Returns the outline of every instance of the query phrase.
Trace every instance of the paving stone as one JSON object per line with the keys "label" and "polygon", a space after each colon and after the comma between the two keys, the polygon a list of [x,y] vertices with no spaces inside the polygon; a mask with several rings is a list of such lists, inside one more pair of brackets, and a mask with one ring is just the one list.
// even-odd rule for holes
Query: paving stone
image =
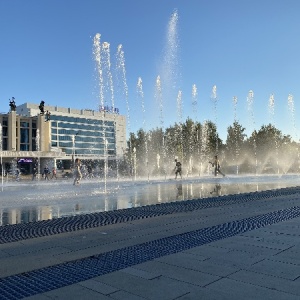
{"label": "paving stone", "polygon": [[43,295],[48,297],[51,299],[66,299],[87,300],[85,299],[94,300],[107,300],[111,299],[110,297],[94,291],[90,289],[77,284],[73,284],[75,285],[72,285],[57,289],[44,293]]}
{"label": "paving stone", "polygon": [[300,265],[300,249],[296,249],[298,248],[294,246],[273,256],[272,259],[273,260],[279,261],[296,264]]}
{"label": "paving stone", "polygon": [[146,279],[151,280],[149,279],[153,279],[157,277],[159,277],[158,276],[150,272],[145,271],[143,270],[137,269],[133,267],[129,267],[119,271],[124,273],[129,274]]}
{"label": "paving stone", "polygon": [[145,300],[150,298],[146,298],[124,291],[117,291],[117,292],[110,294],[110,299],[121,300]]}
{"label": "paving stone", "polygon": [[170,300],[183,295],[190,291],[188,285],[185,285],[176,280],[168,278],[161,276],[155,278],[151,280],[147,280],[130,274],[125,274],[122,272],[115,272],[96,278],[101,282],[112,285],[119,288],[121,290],[138,296],[143,297],[149,300]]}
{"label": "paving stone", "polygon": [[246,270],[241,270],[239,271],[228,276],[228,277],[237,281],[268,288],[270,289],[288,293],[300,296],[300,282],[292,280],[285,279],[278,277],[250,271]]}
{"label": "paving stone", "polygon": [[214,241],[213,243],[207,244],[197,247],[192,248],[185,251],[185,253],[189,253],[195,255],[200,255],[207,258],[212,258],[221,256],[225,255],[231,251],[230,249],[215,246],[215,242]]}
{"label": "paving stone", "polygon": [[51,299],[51,298],[43,294],[38,294],[33,296],[22,298],[25,300],[47,300]]}
{"label": "paving stone", "polygon": [[214,275],[194,270],[167,264],[156,261],[151,261],[139,265],[135,267],[142,270],[148,271],[154,274],[161,275],[168,278],[175,279],[179,281],[188,283],[200,286],[204,286],[220,278],[219,276]]}
{"label": "paving stone", "polygon": [[217,293],[223,295],[224,295],[224,299],[241,299],[245,300],[249,299],[250,300],[257,299],[272,300],[276,299],[293,300],[298,300],[299,296],[288,293],[282,292],[267,288],[238,281],[226,278],[221,279],[212,283],[208,286],[206,288],[210,290],[213,294]]}
{"label": "paving stone", "polygon": [[89,280],[83,281],[77,284],[79,285],[89,289],[95,291],[104,295],[108,295],[117,292],[119,289],[107,284],[105,284],[95,279],[91,279]]}
{"label": "paving stone", "polygon": [[[198,271],[212,275],[219,276],[227,276],[230,274],[237,272],[240,268],[228,264],[224,265],[219,263],[216,263],[214,259],[208,259],[202,260],[194,259],[189,256],[196,257],[198,256],[190,254],[183,253],[179,253],[173,255],[165,256],[156,260],[158,261],[172,265],[181,267],[186,269],[190,269],[196,271]],[[180,258],[178,260],[176,255]]]}
{"label": "paving stone", "polygon": [[268,256],[264,255],[259,255],[256,253],[247,252],[243,251],[236,250],[232,250],[225,255],[223,256],[215,257],[212,259],[210,259],[211,262],[218,265],[232,267],[236,269],[243,268],[251,267],[254,264],[263,260]]}
{"label": "paving stone", "polygon": [[267,259],[257,263],[250,267],[249,268],[248,270],[255,272],[271,275],[287,279],[293,280],[297,279],[300,275],[300,265],[296,265],[294,264],[277,261],[269,259]]}

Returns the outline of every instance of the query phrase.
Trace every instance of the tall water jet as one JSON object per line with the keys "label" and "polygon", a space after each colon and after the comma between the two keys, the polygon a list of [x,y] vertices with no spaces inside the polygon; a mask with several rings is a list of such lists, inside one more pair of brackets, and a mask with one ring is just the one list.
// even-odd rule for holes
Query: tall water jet
{"label": "tall water jet", "polygon": [[[217,105],[218,101],[217,94],[217,88],[215,84],[212,89],[211,100],[213,104],[214,117],[215,121],[215,125],[217,126],[217,115],[218,117],[217,110]],[[218,149],[219,147],[218,142],[218,138],[217,129],[216,132],[216,137],[215,135],[216,143],[216,155],[218,155]]]}
{"label": "tall water jet", "polygon": [[[298,137],[296,124],[295,119],[295,114],[294,99],[292,94],[289,94],[288,97],[288,106],[291,116],[292,124],[294,133],[294,137],[297,143],[298,143]],[[298,165],[298,169],[300,169],[300,156],[299,149],[297,146],[297,155]]]}
{"label": "tall water jet", "polygon": [[107,80],[108,81],[104,82],[104,87],[106,87],[105,91],[108,95],[108,99],[109,97],[111,101],[111,106],[113,113],[114,111],[115,106],[114,95],[114,88],[111,70],[110,48],[110,44],[108,42],[104,42],[102,45],[103,66],[103,70],[105,77]]}
{"label": "tall water jet", "polygon": [[[162,139],[161,144],[162,146],[160,150],[162,154],[163,158],[164,166],[164,170],[163,170],[166,177],[165,166],[166,161],[165,148],[165,138],[164,133],[165,129],[164,122],[164,109],[162,91],[161,80],[160,76],[157,76],[156,80],[155,91],[155,98],[159,108],[159,114],[160,126],[162,134]],[[158,155],[160,154],[158,153],[157,153]]]}
{"label": "tall water jet", "polygon": [[[131,133],[130,113],[130,109],[128,95],[128,88],[126,75],[125,58],[124,52],[121,44],[120,44],[117,49],[116,60],[116,68],[117,80],[118,82],[121,87],[121,98],[125,98],[126,104],[127,116],[126,114],[127,124],[127,132]],[[130,151],[132,151],[131,139],[129,139],[130,147]],[[131,168],[132,166],[132,160],[130,160]]]}
{"label": "tall water jet", "polygon": [[236,172],[237,176],[239,172],[239,167],[238,163],[239,153],[240,149],[239,148],[238,136],[237,119],[237,107],[238,99],[235,95],[233,98],[234,112],[234,126],[235,144],[235,154],[236,168]]}
{"label": "tall water jet", "polygon": [[180,147],[179,151],[178,156],[180,156],[181,161],[183,162],[184,158],[183,147],[183,106],[182,95],[182,91],[178,91],[177,100],[177,113],[179,122],[178,133],[180,143]]}
{"label": "tall water jet", "polygon": [[[145,130],[146,124],[146,118],[145,114],[146,114],[145,108],[144,97],[142,81],[142,80],[139,76],[137,84],[137,95],[141,103],[142,112],[143,116],[143,127]],[[148,181],[149,179],[149,170],[148,151],[148,140],[147,136],[144,137],[145,155],[145,166],[147,171]]]}
{"label": "tall water jet", "polygon": [[[103,112],[105,111],[105,92],[104,81],[103,66],[102,59],[103,61],[102,55],[101,38],[101,34],[97,33],[94,38],[93,49],[94,61],[95,59],[99,88],[99,99],[100,101],[99,106],[99,110]],[[103,129],[101,133],[103,142],[105,142],[106,137],[105,136],[104,118],[105,118],[103,113],[102,118]],[[105,157],[105,152],[104,155]]]}
{"label": "tall water jet", "polygon": [[276,154],[276,158],[277,172],[279,175],[279,162],[278,139],[275,123],[274,117],[275,115],[275,98],[273,94],[271,94],[269,98],[268,105],[270,116],[270,122],[273,126],[275,131],[274,132],[275,146]]}
{"label": "tall water jet", "polygon": [[[104,42],[102,45],[103,70],[104,76],[104,87],[105,95],[106,93],[108,99],[110,99],[110,103],[111,107],[109,109],[113,114],[115,117],[115,105],[114,90],[113,77],[112,79],[111,67],[110,46],[109,42]],[[103,135],[105,140],[108,144],[107,134],[106,130],[107,128],[104,124]],[[109,147],[109,145],[106,146]]]}
{"label": "tall water jet", "polygon": [[[201,132],[201,167],[200,174],[203,168],[203,163],[207,161],[209,152],[208,146],[209,140],[209,126],[208,121],[204,121]],[[207,174],[209,171],[209,166],[207,166]]]}
{"label": "tall water jet", "polygon": [[108,142],[106,138],[104,141],[104,157],[105,155],[104,160],[104,191],[106,194],[107,190],[107,183],[108,167]]}
{"label": "tall water jet", "polygon": [[94,37],[93,50],[94,59],[96,63],[96,69],[98,77],[99,89],[100,105],[100,109],[104,109],[104,92],[103,75],[101,57],[101,44],[100,40],[101,36],[98,32]]}
{"label": "tall water jet", "polygon": [[[192,172],[193,162],[193,156],[192,156],[195,152],[194,145],[194,139],[193,141],[194,136],[196,137],[197,147],[197,154],[198,158],[200,154],[199,141],[199,132],[198,132],[196,127],[193,125],[191,137],[190,144],[190,153],[192,153],[192,154],[190,158],[190,162],[189,169],[190,167],[190,172]],[[192,89],[192,106],[194,117],[195,123],[193,124],[197,124],[197,114],[198,116],[197,109],[197,98],[198,96],[196,84],[193,84]],[[199,169],[200,171],[200,167],[199,165]]]}
{"label": "tall water jet", "polygon": [[[179,18],[177,10],[175,10],[171,16],[168,25],[167,29],[166,44],[164,52],[163,67],[162,65],[161,75],[165,89],[163,90],[167,91],[176,90],[177,86],[178,76],[179,78],[178,69],[178,64],[179,41],[177,29],[178,20]],[[170,95],[165,95],[168,96]]]}
{"label": "tall water jet", "polygon": [[[251,89],[248,93],[247,100],[248,107],[248,111],[250,114],[250,119],[253,126],[253,146],[255,165],[255,174],[257,175],[258,162],[257,157],[257,142],[256,144],[257,133],[255,129],[255,121],[253,107],[254,97],[254,93]],[[252,127],[250,126],[249,126],[250,128]]]}
{"label": "tall water jet", "polygon": [[288,107],[291,115],[292,125],[294,133],[294,136],[297,142],[297,131],[295,119],[295,111],[293,95],[291,94],[289,94],[288,97]]}
{"label": "tall water jet", "polygon": [[36,144],[36,149],[38,157],[37,166],[37,177],[38,181],[40,178],[40,136],[39,129],[37,129],[36,132],[35,142]]}
{"label": "tall water jet", "polygon": [[[164,103],[166,110],[172,110],[174,107],[174,102],[176,98],[177,93],[180,88],[180,84],[179,83],[180,79],[179,64],[179,52],[180,46],[177,27],[179,18],[177,10],[175,10],[172,14],[168,23],[166,33],[165,43],[163,51],[162,63],[158,64],[160,65],[158,72],[163,93]],[[165,116],[170,120],[172,117],[172,115]]]}

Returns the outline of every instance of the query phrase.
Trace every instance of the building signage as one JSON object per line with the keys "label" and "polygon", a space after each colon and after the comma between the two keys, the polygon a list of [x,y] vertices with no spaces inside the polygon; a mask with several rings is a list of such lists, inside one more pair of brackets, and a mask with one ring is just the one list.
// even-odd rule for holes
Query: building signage
{"label": "building signage", "polygon": [[18,163],[32,163],[32,159],[30,158],[20,158],[19,160],[18,158]]}
{"label": "building signage", "polygon": [[119,114],[119,108],[114,107],[106,105],[107,106],[100,106],[99,108],[100,112],[106,112]]}

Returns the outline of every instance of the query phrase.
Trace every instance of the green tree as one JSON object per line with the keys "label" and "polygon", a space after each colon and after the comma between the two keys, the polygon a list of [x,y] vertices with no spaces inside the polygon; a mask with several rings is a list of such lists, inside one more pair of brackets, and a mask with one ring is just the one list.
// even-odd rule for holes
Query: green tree
{"label": "green tree", "polygon": [[246,138],[246,134],[244,133],[245,129],[243,126],[236,121],[234,121],[234,123],[230,126],[227,129],[226,149],[226,153],[227,165],[231,164],[232,165],[236,167],[238,172],[244,158],[242,154],[245,147],[244,148]]}

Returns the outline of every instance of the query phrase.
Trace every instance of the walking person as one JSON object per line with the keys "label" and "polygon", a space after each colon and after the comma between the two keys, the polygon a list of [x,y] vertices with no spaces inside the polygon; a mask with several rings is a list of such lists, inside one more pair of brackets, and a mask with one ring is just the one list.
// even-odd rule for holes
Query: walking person
{"label": "walking person", "polygon": [[49,180],[49,174],[50,172],[48,166],[45,166],[44,169],[44,178],[45,180]]}
{"label": "walking person", "polygon": [[56,169],[57,168],[53,167],[52,172],[51,180],[52,179],[55,177],[56,180],[57,178],[57,174]]}
{"label": "walking person", "polygon": [[174,168],[175,172],[175,179],[177,179],[178,173],[182,179],[182,173],[181,164],[176,158],[175,160],[175,170]]}
{"label": "walking person", "polygon": [[208,162],[211,163],[212,167],[214,167],[214,175],[217,176],[219,172],[224,178],[225,176],[224,172],[223,174],[220,168],[220,164],[217,154],[214,158],[214,161],[212,162]]}
{"label": "walking person", "polygon": [[18,181],[20,180],[20,170],[17,168],[15,172],[15,176],[16,176],[15,180]]}
{"label": "walking person", "polygon": [[73,185],[78,184],[79,184],[80,181],[82,177],[81,168],[81,164],[80,159],[76,158],[75,160],[74,173],[74,180]]}
{"label": "walking person", "polygon": [[36,180],[37,176],[37,169],[35,165],[33,168],[32,177],[32,181]]}

